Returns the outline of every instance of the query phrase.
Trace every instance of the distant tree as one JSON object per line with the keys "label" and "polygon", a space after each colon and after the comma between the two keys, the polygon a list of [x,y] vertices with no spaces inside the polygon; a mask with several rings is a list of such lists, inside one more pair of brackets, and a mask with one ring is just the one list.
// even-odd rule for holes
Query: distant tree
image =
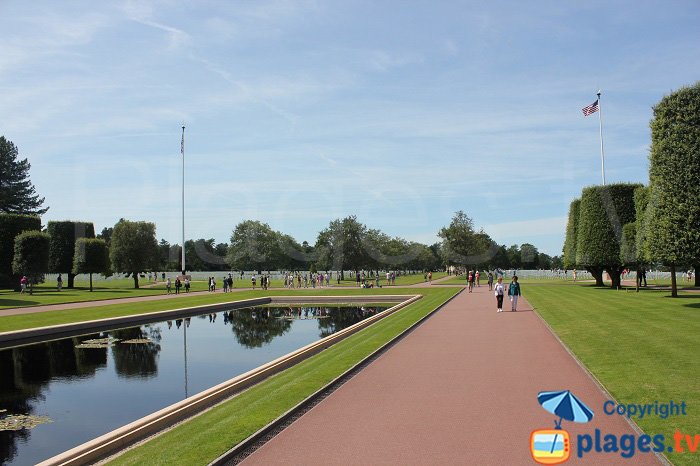
{"label": "distant tree", "polygon": [[511,269],[520,269],[522,265],[520,247],[516,244],[512,244],[506,251],[508,258],[509,265]]}
{"label": "distant tree", "polygon": [[317,239],[315,248],[318,254],[317,266],[324,270],[341,270],[341,279],[344,279],[344,270],[360,270],[370,264],[370,257],[362,243],[367,230],[366,226],[360,223],[355,216],[350,216],[343,219],[338,219],[331,221],[328,227],[320,232]]}
{"label": "distant tree", "polygon": [[602,186],[594,186],[586,188],[582,192],[577,230],[576,263],[586,268],[594,277],[598,286],[603,286],[602,274],[605,269],[610,276],[613,288],[618,288],[620,284],[620,277],[624,266],[620,257],[620,245],[623,225],[635,221],[634,190],[641,185],[621,183]]}
{"label": "distant tree", "polygon": [[498,246],[492,241],[484,231],[475,232],[473,220],[462,211],[457,211],[453,217],[449,226],[443,228],[438,232],[438,236],[443,239],[442,246],[443,255],[448,265],[453,264],[457,264],[469,267],[475,267],[481,264],[488,263],[495,255],[498,251]]}
{"label": "distant tree", "polygon": [[67,288],[73,288],[75,275],[72,271],[74,262],[74,256],[76,240],[80,238],[95,238],[94,225],[90,222],[70,221],[48,221],[47,231],[51,238],[49,254],[49,272],[54,273],[66,273],[68,279],[67,284]]}
{"label": "distant tree", "polygon": [[[109,247],[111,238],[113,231],[113,227],[104,227],[101,232],[101,233],[97,235],[97,238],[105,240],[105,241]],[[123,220],[125,219],[119,219],[121,220],[119,221]]]}
{"label": "distant tree", "polygon": [[13,272],[18,275],[26,275],[29,280],[30,286],[30,294],[32,294],[33,288],[33,284],[40,282],[43,276],[48,271],[49,247],[50,238],[48,234],[37,231],[27,231],[15,237],[14,244]]}
{"label": "distant tree", "polygon": [[92,277],[93,273],[109,274],[110,269],[109,258],[109,252],[106,241],[100,239],[83,237],[76,240],[74,250],[73,259],[74,261],[72,270],[72,274],[89,273],[90,292],[93,292],[93,282]]}
{"label": "distant tree", "polygon": [[552,256],[551,268],[556,270],[560,270],[564,268],[564,264],[562,256],[554,256],[553,258]]}
{"label": "distant tree", "polygon": [[155,234],[155,224],[148,222],[122,220],[115,225],[110,244],[110,260],[115,271],[133,275],[134,288],[139,289],[139,273],[156,269],[158,262],[158,245]]}
{"label": "distant tree", "polygon": [[537,269],[539,266],[539,252],[537,248],[533,245],[528,243],[523,243],[520,247],[520,253],[522,268],[527,269]]}
{"label": "distant tree", "polygon": [[576,265],[577,230],[579,217],[580,203],[580,199],[574,199],[570,204],[563,252],[563,269],[574,269]]}
{"label": "distant tree", "polygon": [[49,208],[42,208],[45,199],[39,196],[29,178],[29,171],[31,166],[27,159],[18,160],[18,148],[3,136],[0,136],[0,212],[6,213],[34,215],[40,216],[47,212]]}
{"label": "distant tree", "polygon": [[231,241],[227,251],[226,260],[230,267],[237,270],[256,270],[260,272],[264,270],[275,270],[279,258],[278,237],[269,225],[257,221],[247,220],[236,225],[231,237]]}
{"label": "distant tree", "polygon": [[695,264],[696,276],[696,285],[700,285],[697,272],[700,262],[700,81],[692,86],[683,88],[664,97],[653,109],[654,115],[651,121],[650,182],[650,192],[646,225],[647,231],[654,233],[646,235],[647,250],[652,258],[669,266],[672,273],[672,296],[677,297],[676,267],[682,264]]}
{"label": "distant tree", "polygon": [[537,267],[544,270],[550,270],[553,268],[552,265],[552,257],[544,253],[540,252],[539,251],[537,256],[538,262]]}
{"label": "distant tree", "polygon": [[508,251],[505,245],[499,245],[495,255],[494,256],[491,261],[490,268],[503,270],[511,268]]}
{"label": "distant tree", "polygon": [[14,255],[14,239],[21,233],[25,231],[39,231],[41,228],[41,219],[37,216],[0,213],[0,288],[11,287],[19,291],[19,277],[13,274],[12,264]]}

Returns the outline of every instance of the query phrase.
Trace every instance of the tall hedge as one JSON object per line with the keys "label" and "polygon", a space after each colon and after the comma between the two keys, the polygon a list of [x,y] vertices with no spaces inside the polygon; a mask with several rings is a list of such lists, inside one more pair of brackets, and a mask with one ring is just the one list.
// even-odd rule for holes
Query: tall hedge
{"label": "tall hedge", "polygon": [[68,277],[67,288],[73,288],[75,275],[72,273],[76,240],[80,238],[95,238],[94,226],[91,222],[69,221],[49,221],[47,227],[47,231],[51,238],[50,244],[49,261],[49,271],[53,273],[66,273]]}
{"label": "tall hedge", "polygon": [[25,231],[37,231],[41,229],[41,219],[37,216],[0,213],[0,287],[4,288],[11,287],[19,290],[19,277],[13,274],[12,265],[14,254],[14,241],[17,235]]}
{"label": "tall hedge", "polygon": [[634,191],[641,184],[633,184],[622,183],[603,186],[595,186],[584,188],[581,199],[577,232],[576,260],[577,264],[584,266],[596,277],[596,283],[602,286],[602,270],[607,271],[611,278],[613,287],[619,286],[623,264],[620,258],[620,243],[624,225],[635,221]]}
{"label": "tall hedge", "polygon": [[16,275],[26,275],[30,281],[30,285],[38,283],[44,274],[48,271],[49,245],[50,238],[48,234],[38,231],[25,231],[15,237],[14,244],[14,253],[12,265],[13,271]]}
{"label": "tall hedge", "polygon": [[634,193],[635,215],[635,251],[639,267],[649,263],[650,261],[646,246],[647,224],[647,209],[649,201],[649,186],[643,186],[636,188]]}
{"label": "tall hedge", "polygon": [[580,199],[574,199],[570,204],[568,220],[567,223],[565,240],[563,250],[563,263],[565,269],[569,269],[573,268],[577,265],[576,260],[576,253],[577,233],[580,205]]}
{"label": "tall hedge", "polygon": [[105,240],[92,238],[80,238],[76,240],[74,254],[74,262],[72,271],[74,274],[85,273],[90,274],[90,291],[93,291],[92,278],[92,273],[108,273],[109,269],[109,252]]}
{"label": "tall hedge", "polygon": [[[647,228],[654,233],[647,236],[646,243],[648,251],[653,259],[671,266],[674,272],[675,266],[693,264],[696,269],[700,263],[700,81],[692,86],[683,88],[664,97],[653,109],[654,115],[651,121],[650,182],[650,192]],[[675,274],[672,274],[672,295],[677,296]]]}

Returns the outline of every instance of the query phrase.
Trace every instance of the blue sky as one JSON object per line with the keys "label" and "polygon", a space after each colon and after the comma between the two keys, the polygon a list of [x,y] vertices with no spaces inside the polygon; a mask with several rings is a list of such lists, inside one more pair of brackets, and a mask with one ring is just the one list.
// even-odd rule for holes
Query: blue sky
{"label": "blue sky", "polygon": [[530,242],[549,254],[560,254],[568,206],[584,186],[601,183],[597,114],[584,119],[581,111],[602,88],[607,181],[647,181],[650,108],[665,94],[700,78],[700,4],[696,1],[571,2],[343,1],[222,1],[55,2],[0,0],[0,131],[32,162],[31,179],[50,207],[44,219],[92,220],[98,230],[123,218],[156,222],[158,237],[180,242],[180,125],[186,123],[187,237],[228,242],[233,227],[243,219],[257,219],[309,243],[330,220],[355,213],[363,223],[391,234],[431,244],[456,211],[462,209],[501,244]]}

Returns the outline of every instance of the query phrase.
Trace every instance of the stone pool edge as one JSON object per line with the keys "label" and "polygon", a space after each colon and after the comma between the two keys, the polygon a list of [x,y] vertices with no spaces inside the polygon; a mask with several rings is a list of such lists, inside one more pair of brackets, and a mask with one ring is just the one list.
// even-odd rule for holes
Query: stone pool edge
{"label": "stone pool edge", "polygon": [[413,295],[353,295],[349,296],[277,296],[245,299],[176,309],[100,319],[41,327],[5,332],[0,332],[0,350],[27,344],[64,338],[108,329],[114,326],[127,326],[196,315],[211,312],[271,304],[319,304],[323,303],[332,304],[375,302],[402,302]]}
{"label": "stone pool edge", "polygon": [[[215,307],[229,307],[234,303],[238,304],[246,303],[237,307],[265,304],[295,304],[301,301],[306,305],[315,302],[333,304],[337,303],[384,302],[402,300],[398,304],[375,315],[320,340],[316,341],[247,372],[162,409],[103,435],[41,462],[38,466],[73,465],[92,463],[108,456],[140,440],[157,433],[218,403],[316,354],[338,342],[413,303],[423,297],[419,295],[350,296],[278,297],[258,298],[176,310],[181,314],[185,312],[190,316],[196,308],[203,313],[213,309],[201,309]],[[176,311],[163,311],[149,314],[157,314],[159,318],[164,312],[171,313]],[[79,324],[66,324],[56,327],[73,326]],[[128,318],[143,318],[144,314]]]}

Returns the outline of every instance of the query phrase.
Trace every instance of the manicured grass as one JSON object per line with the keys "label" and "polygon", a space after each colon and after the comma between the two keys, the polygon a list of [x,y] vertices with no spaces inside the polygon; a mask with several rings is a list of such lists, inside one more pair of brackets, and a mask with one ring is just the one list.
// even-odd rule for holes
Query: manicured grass
{"label": "manicured grass", "polygon": [[328,383],[415,322],[436,308],[456,293],[457,289],[444,288],[423,290],[424,298],[393,315],[388,317],[305,361],[263,382],[191,420],[116,458],[109,464],[124,465],[156,464],[179,465],[195,465],[208,463],[276,418]]}
{"label": "manicured grass", "polygon": [[[700,293],[681,293],[679,298],[669,298],[669,291],[619,291],[582,285],[564,286],[534,284],[523,288],[524,295],[537,311],[552,327],[563,341],[601,382],[620,403],[650,403],[686,402],[688,415],[671,417],[665,420],[653,416],[633,420],[649,435],[664,434],[667,445],[671,444],[676,429],[688,434],[700,434],[700,357]],[[674,464],[683,465],[698,464],[699,455],[671,453],[666,455]],[[605,415],[600,408],[592,407],[597,415]]]}
{"label": "manicured grass", "polygon": [[[395,286],[406,286],[425,282],[424,273],[414,274],[397,277]],[[332,280],[331,283],[337,286],[357,287],[357,283],[355,279],[350,279],[348,274],[345,279],[338,284]],[[433,281],[446,276],[447,276],[446,272],[433,272]],[[380,286],[387,286],[386,279],[386,275],[382,273],[380,276]],[[370,280],[374,283],[374,278]]]}
{"label": "manicured grass", "polygon": [[347,288],[296,289],[292,290],[279,289],[275,290],[249,290],[230,293],[200,293],[196,295],[187,297],[144,302],[131,302],[75,309],[59,310],[21,315],[0,317],[0,332],[98,319],[166,310],[267,296],[300,296],[323,295],[335,296],[350,295],[376,295],[397,294],[414,295],[423,290],[395,287],[367,289]]}
{"label": "manicured grass", "polygon": [[[160,281],[156,284],[150,283],[146,280],[141,280],[139,289],[133,289],[133,280],[128,279],[93,282],[93,291],[89,292],[89,283],[82,281],[75,281],[76,288],[70,289],[64,287],[62,291],[57,291],[54,283],[47,283],[35,286],[32,295],[27,292],[23,294],[15,291],[6,289],[0,290],[0,309],[70,303],[145,296],[162,295],[167,293],[165,282]],[[191,286],[191,291],[206,291],[208,287],[207,281],[192,281]],[[235,280],[234,288],[239,289],[252,288],[249,280]],[[271,280],[271,287],[282,287],[283,280]],[[221,289],[223,275],[216,277],[217,289]],[[174,281],[173,279],[172,291],[174,292]]]}

